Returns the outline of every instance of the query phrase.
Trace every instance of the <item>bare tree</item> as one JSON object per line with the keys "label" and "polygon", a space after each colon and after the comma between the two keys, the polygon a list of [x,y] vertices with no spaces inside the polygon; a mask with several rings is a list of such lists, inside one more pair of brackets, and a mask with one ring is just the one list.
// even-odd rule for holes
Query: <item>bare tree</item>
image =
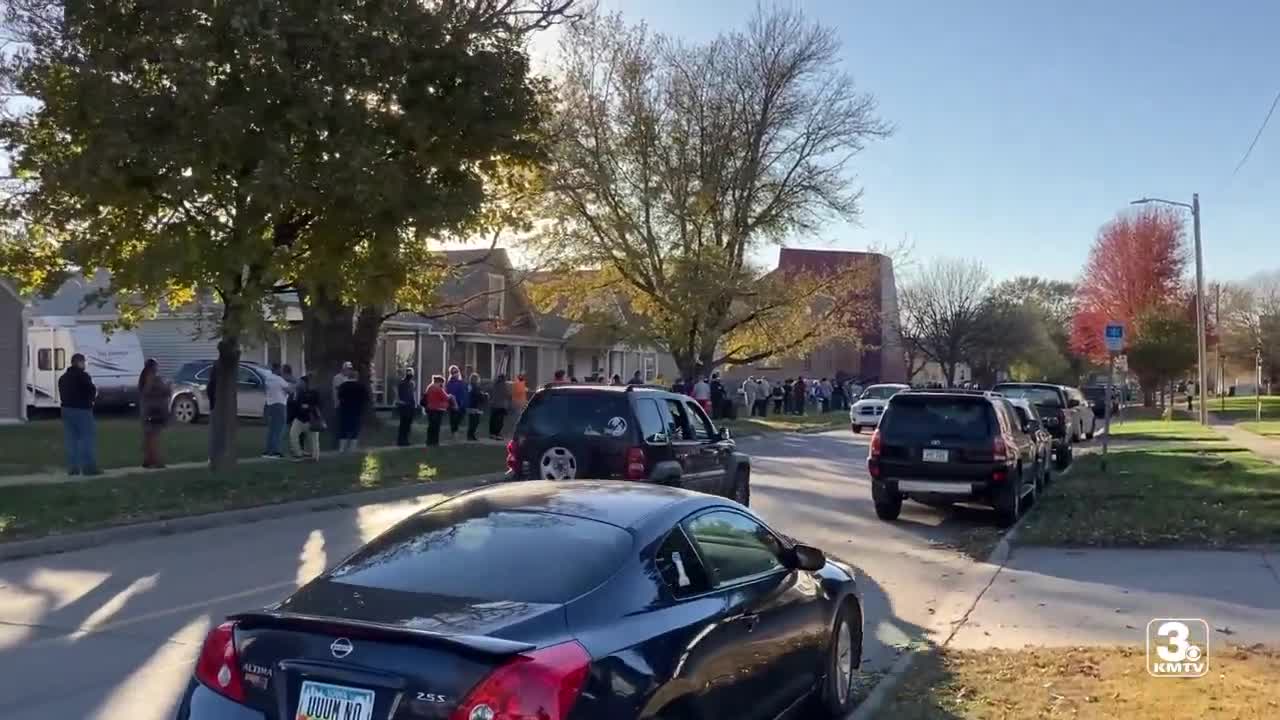
{"label": "bare tree", "polygon": [[833,29],[808,21],[797,9],[759,9],[746,28],[697,46],[651,34],[614,16],[595,17],[567,29],[564,39],[558,141],[548,183],[557,225],[540,239],[541,251],[566,270],[591,269],[590,273],[566,273],[553,298],[569,316],[587,315],[602,292],[623,296],[636,313],[628,329],[639,339],[668,348],[686,374],[696,367],[750,363],[779,354],[801,352],[818,340],[847,330],[864,307],[866,281],[834,273],[804,277],[767,275],[750,261],[757,248],[799,235],[819,233],[833,219],[857,218],[861,193],[851,171],[852,161],[868,142],[888,136],[892,129],[877,117],[874,97],[858,90],[840,66],[840,46]]}
{"label": "bare tree", "polygon": [[990,274],[980,262],[954,259],[937,259],[927,265],[905,288],[900,299],[904,343],[918,355],[939,364],[948,385],[955,382],[957,365],[969,360],[980,352],[980,343],[988,334],[991,326],[989,314]]}
{"label": "bare tree", "polygon": [[1258,274],[1241,283],[1229,283],[1223,286],[1220,324],[1221,346],[1225,354],[1241,362],[1251,363],[1261,356],[1265,377],[1272,377],[1280,366],[1280,270]]}

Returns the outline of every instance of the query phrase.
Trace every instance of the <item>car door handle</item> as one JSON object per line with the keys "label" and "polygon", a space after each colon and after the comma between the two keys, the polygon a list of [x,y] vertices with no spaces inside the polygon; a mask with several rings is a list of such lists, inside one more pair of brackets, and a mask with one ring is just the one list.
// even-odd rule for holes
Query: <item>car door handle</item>
{"label": "car door handle", "polygon": [[744,623],[748,632],[754,631],[759,622],[760,618],[758,614],[746,614],[741,617],[741,619]]}

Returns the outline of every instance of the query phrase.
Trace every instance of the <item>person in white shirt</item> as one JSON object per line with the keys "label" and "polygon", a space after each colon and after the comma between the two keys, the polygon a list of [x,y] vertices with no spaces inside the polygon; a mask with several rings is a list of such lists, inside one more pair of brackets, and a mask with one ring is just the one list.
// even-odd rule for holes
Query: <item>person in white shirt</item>
{"label": "person in white shirt", "polygon": [[772,389],[770,384],[766,378],[762,377],[757,380],[756,400],[759,410],[759,416],[764,417],[768,417],[768,407],[769,399]]}
{"label": "person in white shirt", "polygon": [[711,410],[711,388],[709,383],[705,377],[698,380],[693,389],[693,397],[709,415]]}
{"label": "person in white shirt", "polygon": [[264,377],[266,397],[264,414],[267,424],[266,447],[263,456],[271,458],[284,458],[283,445],[286,433],[287,404],[291,388],[289,381],[273,372],[264,372]]}
{"label": "person in white shirt", "polygon": [[757,415],[757,386],[754,377],[748,377],[744,382],[742,388],[745,403],[751,416]]}

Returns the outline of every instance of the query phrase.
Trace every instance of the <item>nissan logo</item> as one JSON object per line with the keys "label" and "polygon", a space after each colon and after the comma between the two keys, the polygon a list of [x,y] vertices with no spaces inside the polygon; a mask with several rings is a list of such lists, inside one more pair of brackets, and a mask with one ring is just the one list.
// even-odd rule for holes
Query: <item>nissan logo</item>
{"label": "nissan logo", "polygon": [[330,649],[334,657],[339,659],[344,658],[350,654],[354,649],[352,642],[346,638],[338,638],[330,645]]}

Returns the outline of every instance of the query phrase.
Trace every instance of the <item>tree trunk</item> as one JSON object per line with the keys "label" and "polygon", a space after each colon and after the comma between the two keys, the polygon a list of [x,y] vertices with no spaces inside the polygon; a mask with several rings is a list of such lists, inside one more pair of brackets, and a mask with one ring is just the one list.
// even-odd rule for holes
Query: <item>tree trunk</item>
{"label": "tree trunk", "polygon": [[238,335],[223,336],[218,345],[217,376],[213,412],[210,422],[210,466],[216,473],[233,467],[237,459],[236,431],[237,427],[237,381],[241,350]]}
{"label": "tree trunk", "polygon": [[[359,379],[370,390],[367,394],[368,402],[364,411],[364,427],[375,428],[381,426],[382,420],[374,413],[373,393],[373,364],[381,322],[381,312],[379,308],[366,307],[361,309],[355,319],[355,324],[350,345],[354,363],[359,375]],[[393,388],[384,388],[385,393],[391,393]]]}
{"label": "tree trunk", "polygon": [[333,380],[347,361],[355,362],[352,352],[352,330],[354,322],[354,309],[341,305],[335,296],[330,295],[326,287],[314,287],[299,293],[303,317],[304,339],[307,355],[308,373],[319,396],[321,409],[329,429],[331,446],[336,448],[338,427],[333,386]]}

